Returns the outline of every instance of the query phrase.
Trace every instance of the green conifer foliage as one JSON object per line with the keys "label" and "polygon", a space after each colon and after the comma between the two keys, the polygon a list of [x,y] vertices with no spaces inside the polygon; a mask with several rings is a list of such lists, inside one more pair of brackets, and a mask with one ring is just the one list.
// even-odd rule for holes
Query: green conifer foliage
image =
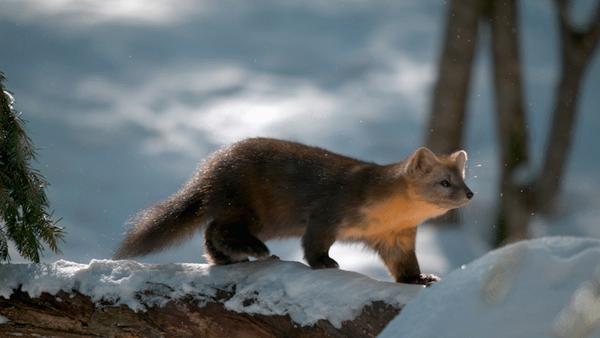
{"label": "green conifer foliage", "polygon": [[45,192],[46,181],[40,172],[30,167],[30,162],[35,158],[35,150],[23,127],[24,122],[14,109],[12,96],[3,88],[4,75],[0,72],[0,262],[10,260],[8,249],[8,240],[13,241],[17,250],[21,256],[34,262],[38,262],[46,244],[52,252],[58,252],[58,242],[64,235],[62,228],[58,226],[49,211],[48,202]]}

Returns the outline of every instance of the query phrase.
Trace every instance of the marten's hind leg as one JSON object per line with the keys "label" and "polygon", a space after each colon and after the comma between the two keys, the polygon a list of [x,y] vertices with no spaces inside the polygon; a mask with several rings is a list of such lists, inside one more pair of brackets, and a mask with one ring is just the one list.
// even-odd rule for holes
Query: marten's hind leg
{"label": "marten's hind leg", "polygon": [[263,242],[250,233],[246,224],[241,220],[225,222],[214,220],[208,226],[205,232],[205,248],[207,258],[213,263],[219,265],[229,264],[248,261],[248,257],[254,257],[260,259],[271,256],[269,250]]}
{"label": "marten's hind leg", "polygon": [[332,268],[338,268],[339,266],[337,262],[330,257],[328,253],[330,248],[335,241],[335,228],[328,225],[327,220],[323,220],[320,216],[313,216],[310,220],[308,225],[302,238],[302,244],[304,251],[305,258],[308,263],[313,269]]}

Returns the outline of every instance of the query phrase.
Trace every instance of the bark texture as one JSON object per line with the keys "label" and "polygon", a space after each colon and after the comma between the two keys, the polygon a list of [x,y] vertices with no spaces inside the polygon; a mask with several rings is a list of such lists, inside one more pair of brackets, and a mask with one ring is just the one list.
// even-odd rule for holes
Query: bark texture
{"label": "bark texture", "polygon": [[596,6],[595,11],[591,13],[589,23],[583,27],[577,27],[569,21],[569,7],[573,1],[565,0],[554,0],[559,31],[561,58],[561,71],[555,94],[551,123],[542,168],[533,175],[529,161],[526,121],[526,114],[523,102],[523,87],[521,77],[519,50],[519,27],[516,0],[490,1],[490,21],[492,36],[496,111],[498,118],[498,132],[502,170],[500,181],[500,209],[497,222],[496,245],[527,238],[527,231],[530,215],[535,212],[550,214],[555,208],[555,202],[559,193],[575,130],[578,98],[586,69],[597,47],[600,36],[600,2]]}
{"label": "bark texture", "polygon": [[[439,60],[438,73],[433,92],[433,99],[425,140],[427,147],[437,153],[448,154],[461,148],[463,143],[463,133],[465,121],[465,113],[470,84],[472,65],[476,49],[479,27],[479,23],[484,1],[480,0],[451,0],[448,5],[448,11],[443,46]],[[457,223],[459,215],[456,209],[437,219],[439,223]]]}
{"label": "bark texture", "polygon": [[[555,209],[555,202],[560,193],[560,189],[569,155],[577,117],[577,105],[586,70],[597,48],[600,37],[600,2],[596,3],[595,11],[591,11],[588,24],[574,25],[568,17],[573,0],[553,0],[559,29],[561,60],[561,73],[556,88],[551,122],[542,167],[534,172],[531,167],[529,157],[526,112],[524,101],[519,42],[520,34],[519,29],[518,0],[495,1],[491,0],[450,0],[445,33],[430,118],[426,132],[426,143],[434,152],[448,153],[462,147],[466,105],[477,37],[480,29],[478,22],[481,17],[487,17],[491,32],[497,130],[501,170],[499,186],[500,195],[494,242],[498,245],[527,238],[529,218],[534,213],[550,214]],[[458,218],[456,212],[441,221],[448,223],[456,222]]]}
{"label": "bark texture", "polygon": [[523,93],[519,41],[519,27],[516,0],[492,1],[490,5],[490,13],[489,17],[491,29],[494,84],[500,161],[501,166],[499,211],[496,224],[496,246],[506,242],[511,242],[527,238],[527,228],[531,211],[531,201],[529,183],[525,174],[529,169],[529,160],[525,110],[523,100]]}
{"label": "bark texture", "polygon": [[449,153],[461,147],[463,139],[463,125],[471,75],[472,64],[474,57],[478,33],[478,24],[481,13],[481,0],[453,0],[449,3],[444,42],[439,62],[439,71],[434,88],[434,95],[426,137],[426,143],[434,152],[443,153]]}
{"label": "bark texture", "polygon": [[375,302],[366,306],[358,317],[351,321],[344,322],[341,328],[337,329],[327,321],[321,320],[311,327],[302,327],[292,322],[289,316],[270,316],[232,312],[226,309],[221,302],[232,295],[221,291],[211,302],[200,304],[190,298],[169,301],[164,307],[153,307],[144,312],[134,312],[125,305],[113,306],[109,303],[99,304],[95,303],[88,297],[79,293],[70,294],[61,292],[56,295],[44,293],[39,298],[30,298],[27,293],[16,290],[9,299],[0,297],[0,314],[11,321],[0,325],[0,336],[23,336],[86,337],[282,337],[375,337],[401,310],[381,302]]}
{"label": "bark texture", "polygon": [[571,1],[563,0],[554,0],[555,4],[561,45],[561,68],[560,79],[555,92],[551,129],[548,137],[543,165],[539,177],[536,187],[537,209],[544,214],[550,214],[555,208],[555,201],[559,193],[570,151],[577,115],[577,106],[581,85],[588,65],[597,48],[600,37],[600,3],[597,4],[588,24],[582,29],[570,23],[568,12]]}

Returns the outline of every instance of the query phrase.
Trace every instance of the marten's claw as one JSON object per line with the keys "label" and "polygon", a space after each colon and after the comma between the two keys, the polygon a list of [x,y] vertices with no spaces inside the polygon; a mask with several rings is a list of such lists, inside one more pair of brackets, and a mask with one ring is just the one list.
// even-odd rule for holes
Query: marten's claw
{"label": "marten's claw", "polygon": [[426,286],[427,287],[431,286],[432,284],[440,281],[442,279],[441,278],[433,274],[420,274],[419,279],[419,284],[422,284]]}
{"label": "marten's claw", "polygon": [[434,283],[440,281],[440,277],[437,276],[433,274],[425,274],[421,273],[416,277],[411,278],[402,280],[399,282],[410,284],[419,284],[424,285],[428,287]]}

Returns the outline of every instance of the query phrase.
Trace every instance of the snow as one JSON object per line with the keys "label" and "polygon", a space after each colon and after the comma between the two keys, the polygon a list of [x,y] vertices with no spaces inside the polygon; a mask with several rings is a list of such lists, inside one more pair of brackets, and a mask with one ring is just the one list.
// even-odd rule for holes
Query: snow
{"label": "snow", "polygon": [[365,305],[375,301],[383,301],[398,308],[416,295],[423,287],[376,281],[360,274],[337,269],[313,270],[301,263],[270,260],[245,263],[228,266],[183,263],[154,265],[130,261],[92,260],[88,265],[61,260],[53,263],[33,264],[10,264],[0,265],[0,296],[8,298],[18,286],[34,298],[44,292],[55,294],[60,291],[71,292],[75,290],[90,297],[95,301],[108,301],[117,305],[124,304],[137,311],[154,306],[162,306],[172,299],[191,296],[202,304],[216,296],[218,290],[234,293],[231,299],[221,300],[226,308],[233,311],[269,315],[289,315],[293,321],[302,326],[311,325],[322,319],[327,320],[338,329],[344,320],[352,320],[360,313]]}
{"label": "snow", "polygon": [[0,325],[3,324],[8,323],[10,320],[7,318],[1,315],[0,316]]}
{"label": "snow", "polygon": [[440,282],[418,294],[386,328],[379,337],[465,337],[509,338],[520,337],[600,337],[600,240],[566,237],[548,237],[518,243],[496,250],[449,274]]}
{"label": "snow", "polygon": [[14,103],[15,101],[13,95],[8,91],[4,90],[3,92],[6,97],[8,97],[8,101],[9,107],[11,110],[14,109]]}

